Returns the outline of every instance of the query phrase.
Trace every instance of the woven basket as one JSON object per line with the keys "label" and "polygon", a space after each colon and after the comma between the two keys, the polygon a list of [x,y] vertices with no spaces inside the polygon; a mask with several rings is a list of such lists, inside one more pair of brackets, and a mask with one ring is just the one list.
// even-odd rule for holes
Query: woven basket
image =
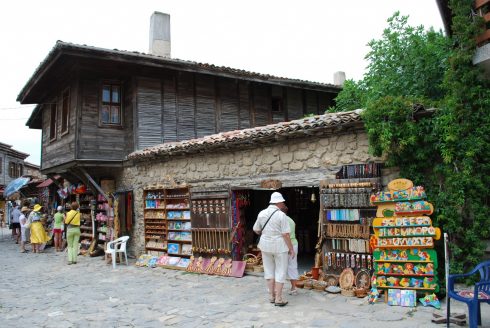
{"label": "woven basket", "polygon": [[316,281],[314,282],[313,283],[313,289],[317,290],[318,291],[324,291],[327,286],[327,283],[323,281]]}
{"label": "woven basket", "polygon": [[341,295],[348,297],[354,297],[355,295],[355,293],[353,289],[341,289]]}
{"label": "woven basket", "polygon": [[305,282],[303,280],[300,280],[296,281],[296,287],[299,288],[304,288],[304,286]]}
{"label": "woven basket", "polygon": [[312,289],[313,287],[313,280],[309,279],[311,280],[305,280],[304,283],[304,289]]}
{"label": "woven basket", "polygon": [[254,266],[258,265],[259,261],[256,255],[248,253],[243,256],[243,261],[247,262],[246,263],[246,265],[245,269],[249,271],[254,271]]}
{"label": "woven basket", "polygon": [[355,290],[354,288],[354,293],[356,297],[361,298],[362,298],[366,297],[368,293],[368,289],[362,288],[356,288]]}
{"label": "woven basket", "polygon": [[253,271],[256,272],[264,272],[264,268],[263,265],[256,265],[254,266],[253,267]]}
{"label": "woven basket", "polygon": [[327,286],[337,286],[339,282],[338,276],[336,275],[331,274],[327,274],[324,278],[324,280],[327,284]]}

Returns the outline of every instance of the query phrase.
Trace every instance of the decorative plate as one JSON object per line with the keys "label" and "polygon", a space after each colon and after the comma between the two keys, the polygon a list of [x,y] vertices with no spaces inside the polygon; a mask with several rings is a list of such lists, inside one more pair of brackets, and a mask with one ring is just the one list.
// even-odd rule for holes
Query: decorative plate
{"label": "decorative plate", "polygon": [[352,287],[354,283],[354,273],[352,269],[350,268],[345,268],[340,275],[339,280],[339,282],[341,289],[348,289]]}
{"label": "decorative plate", "polygon": [[371,279],[370,278],[370,274],[368,270],[363,269],[358,272],[355,278],[355,284],[357,288],[364,288],[366,289],[370,287],[370,283]]}

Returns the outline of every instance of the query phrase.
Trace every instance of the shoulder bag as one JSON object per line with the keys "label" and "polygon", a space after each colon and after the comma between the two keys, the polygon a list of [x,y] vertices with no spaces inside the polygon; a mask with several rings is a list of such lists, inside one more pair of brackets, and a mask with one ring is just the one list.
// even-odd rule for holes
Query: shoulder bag
{"label": "shoulder bag", "polygon": [[[280,210],[278,209],[276,209],[269,217],[265,223],[261,230],[261,235],[267,224],[273,215],[278,211]],[[259,236],[259,239],[257,245],[260,241],[260,237],[262,236]]]}

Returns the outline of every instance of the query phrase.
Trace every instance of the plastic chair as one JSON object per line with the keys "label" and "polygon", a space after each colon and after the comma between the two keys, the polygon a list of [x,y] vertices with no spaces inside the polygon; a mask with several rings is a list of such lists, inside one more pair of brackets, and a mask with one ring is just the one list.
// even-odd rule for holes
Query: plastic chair
{"label": "plastic chair", "polygon": [[120,261],[121,263],[122,261],[122,254],[123,252],[125,257],[126,263],[127,266],[128,264],[126,249],[126,245],[128,240],[129,240],[129,236],[123,236],[107,243],[107,247],[105,251],[105,258],[107,261],[107,255],[111,253],[113,268],[114,270],[116,267],[116,254],[119,253]]}
{"label": "plastic chair", "polygon": [[[480,303],[490,303],[490,261],[486,261],[477,265],[471,272],[463,274],[457,274],[449,275],[448,280],[448,290],[447,307],[448,315],[450,315],[450,299],[452,298],[459,301],[464,302],[468,305],[469,315],[469,324],[470,328],[475,328],[479,325],[481,325],[481,318]],[[468,277],[477,273],[477,271],[480,275],[480,279],[474,286],[473,290],[463,291],[456,291],[454,288],[455,280],[461,278]]]}

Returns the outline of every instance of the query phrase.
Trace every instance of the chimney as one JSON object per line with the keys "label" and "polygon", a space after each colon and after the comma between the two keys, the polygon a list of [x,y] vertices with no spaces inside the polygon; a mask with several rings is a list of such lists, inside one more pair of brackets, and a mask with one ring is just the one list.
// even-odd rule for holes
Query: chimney
{"label": "chimney", "polygon": [[344,82],[345,82],[346,78],[345,72],[341,71],[338,71],[334,73],[334,85],[336,85],[343,86]]}
{"label": "chimney", "polygon": [[171,50],[170,27],[170,16],[171,15],[159,12],[154,12],[151,17],[150,27],[149,50],[150,54],[167,57],[171,57]]}

